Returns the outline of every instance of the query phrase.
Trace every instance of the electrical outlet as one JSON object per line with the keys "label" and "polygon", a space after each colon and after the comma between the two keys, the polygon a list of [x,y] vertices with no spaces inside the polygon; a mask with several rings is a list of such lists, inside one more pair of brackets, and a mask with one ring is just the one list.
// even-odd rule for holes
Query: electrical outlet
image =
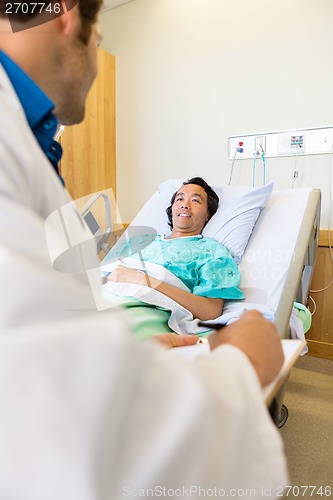
{"label": "electrical outlet", "polygon": [[278,133],[277,148],[277,153],[282,155],[295,154],[304,154],[305,150],[305,131],[292,131],[290,132]]}
{"label": "electrical outlet", "polygon": [[292,149],[293,147],[296,151],[299,148],[303,148],[304,146],[304,134],[300,134],[302,135],[293,135],[291,136],[290,145]]}
{"label": "electrical outlet", "polygon": [[328,129],[327,131],[321,133],[320,140],[320,150],[323,152],[330,152],[332,147],[333,141],[333,133],[332,129]]}

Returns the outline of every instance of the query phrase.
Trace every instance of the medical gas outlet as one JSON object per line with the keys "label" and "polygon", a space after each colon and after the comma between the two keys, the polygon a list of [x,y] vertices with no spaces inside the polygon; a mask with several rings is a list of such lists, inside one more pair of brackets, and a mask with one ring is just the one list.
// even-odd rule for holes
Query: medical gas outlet
{"label": "medical gas outlet", "polygon": [[241,158],[248,158],[252,156],[253,155],[254,143],[254,138],[251,136],[244,136],[240,137],[237,137],[237,139],[231,142],[233,143],[228,145],[230,148],[229,153],[233,159],[234,157]]}
{"label": "medical gas outlet", "polygon": [[320,154],[330,153],[333,147],[333,127],[323,127],[312,129],[301,129],[282,132],[274,132],[262,133],[234,136],[229,137],[228,144],[228,155],[229,159],[252,159],[263,154],[267,157],[290,156]]}

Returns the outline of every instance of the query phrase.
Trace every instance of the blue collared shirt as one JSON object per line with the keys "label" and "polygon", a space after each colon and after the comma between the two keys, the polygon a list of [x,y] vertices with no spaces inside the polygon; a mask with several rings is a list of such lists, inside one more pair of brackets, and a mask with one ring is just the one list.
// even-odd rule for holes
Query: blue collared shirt
{"label": "blue collared shirt", "polygon": [[58,164],[62,156],[62,147],[54,138],[58,125],[58,121],[53,112],[54,104],[48,97],[27,74],[8,57],[4,52],[0,50],[0,62],[4,68],[16,92],[25,113],[28,123],[40,146],[63,182],[63,180],[59,173],[59,169]]}

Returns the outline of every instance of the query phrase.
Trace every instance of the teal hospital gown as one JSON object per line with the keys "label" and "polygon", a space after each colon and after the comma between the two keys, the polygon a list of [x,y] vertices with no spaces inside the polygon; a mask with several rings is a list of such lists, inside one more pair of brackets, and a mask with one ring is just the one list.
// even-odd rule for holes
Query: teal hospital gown
{"label": "teal hospital gown", "polygon": [[180,279],[190,290],[194,294],[206,297],[228,299],[243,299],[245,294],[238,288],[240,281],[240,274],[237,266],[227,249],[213,238],[202,237],[201,235],[168,239],[160,235],[155,236],[153,240],[151,235],[137,235],[113,247],[104,260],[102,264],[106,264],[109,260],[119,259],[129,257],[162,265]]}

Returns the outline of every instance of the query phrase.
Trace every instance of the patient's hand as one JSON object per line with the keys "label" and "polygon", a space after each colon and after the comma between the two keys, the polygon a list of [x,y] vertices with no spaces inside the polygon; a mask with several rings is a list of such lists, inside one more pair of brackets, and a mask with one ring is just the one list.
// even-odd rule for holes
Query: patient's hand
{"label": "patient's hand", "polygon": [[116,282],[129,283],[147,286],[151,286],[150,285],[151,278],[144,272],[121,265],[117,265],[110,275],[108,276],[108,280],[112,282]]}
{"label": "patient's hand", "polygon": [[275,326],[272,322],[268,321],[257,311],[248,311],[242,315],[239,320],[209,335],[209,342],[212,349],[224,344],[228,344],[233,345],[243,351],[249,359],[257,373],[262,386],[266,385],[272,381],[278,373],[283,363],[284,358],[281,341]]}
{"label": "patient's hand", "polygon": [[168,349],[178,347],[197,344],[199,338],[195,335],[191,335],[168,333],[163,334],[152,337],[152,340],[156,341],[166,348]]}

